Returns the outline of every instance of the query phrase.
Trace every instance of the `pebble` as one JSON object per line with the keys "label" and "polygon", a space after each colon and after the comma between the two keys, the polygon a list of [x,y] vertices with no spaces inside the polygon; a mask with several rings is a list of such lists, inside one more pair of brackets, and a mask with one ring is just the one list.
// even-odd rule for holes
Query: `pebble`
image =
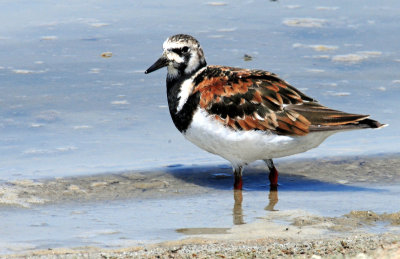
{"label": "pebble", "polygon": [[43,259],[50,259],[63,258],[67,259],[78,258],[112,258],[116,259],[129,258],[225,258],[289,258],[336,259],[340,258],[353,259],[376,258],[398,258],[400,250],[399,238],[395,236],[378,236],[364,235],[362,236],[354,236],[343,239],[338,238],[319,240],[312,240],[302,241],[278,239],[270,239],[239,241],[222,241],[202,239],[184,240],[171,243],[164,243],[139,247],[124,248],[119,250],[111,250],[88,247],[83,250],[69,249],[65,248],[37,251],[26,254],[16,255],[10,255],[10,258]]}
{"label": "pebble", "polygon": [[106,58],[111,58],[113,54],[112,52],[103,52],[102,54],[101,52],[101,57]]}

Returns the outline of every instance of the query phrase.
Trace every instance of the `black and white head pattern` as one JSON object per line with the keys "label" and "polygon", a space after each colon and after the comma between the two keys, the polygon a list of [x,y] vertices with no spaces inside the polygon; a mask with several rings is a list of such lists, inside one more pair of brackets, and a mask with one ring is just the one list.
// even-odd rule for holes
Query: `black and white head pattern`
{"label": "black and white head pattern", "polygon": [[178,34],[170,37],[163,43],[163,55],[168,61],[168,77],[175,78],[186,74],[187,75],[191,74],[196,71],[201,67],[206,65],[205,57],[204,56],[203,51],[199,43],[196,39],[189,35],[182,34]]}

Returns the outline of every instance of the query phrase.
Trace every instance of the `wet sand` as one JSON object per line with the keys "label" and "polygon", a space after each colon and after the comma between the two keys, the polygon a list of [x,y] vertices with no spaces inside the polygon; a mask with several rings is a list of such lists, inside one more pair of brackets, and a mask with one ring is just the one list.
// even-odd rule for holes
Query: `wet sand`
{"label": "wet sand", "polygon": [[[194,236],[181,240],[148,245],[131,247],[120,249],[103,249],[95,247],[65,248],[43,250],[4,256],[4,258],[280,258],[284,257],[305,258],[400,258],[400,239],[399,234],[390,233],[378,234],[365,233],[358,228],[364,224],[371,224],[370,220],[363,217],[352,216],[337,218],[316,217],[311,215],[307,215],[300,211],[284,212],[294,219],[285,227],[279,224],[270,223],[272,218],[264,218],[249,224],[237,226],[229,230],[224,234],[201,234],[199,229],[195,230]],[[202,233],[216,233],[216,230],[204,229]],[[364,214],[369,212],[353,212],[352,214]],[[273,217],[289,216],[277,214]],[[378,224],[379,220],[374,220],[374,224]],[[397,220],[400,214],[396,214]]]}
{"label": "wet sand", "polygon": [[91,247],[72,249],[65,249],[45,250],[33,252],[28,254],[10,255],[4,258],[94,258],[314,258],[312,259],[324,258],[399,258],[400,254],[400,246],[398,236],[388,235],[359,235],[342,238],[324,239],[296,240],[265,238],[256,240],[234,241],[221,241],[209,240],[198,238],[187,239],[182,241],[163,243],[146,247],[132,247],[124,249],[114,250],[107,250]]}
{"label": "wet sand", "polygon": [[[400,258],[400,212],[390,212],[391,204],[387,204],[388,212],[379,213],[372,211],[350,211],[342,216],[332,217],[315,215],[303,210],[291,210],[273,211],[279,200],[278,195],[279,190],[268,190],[264,166],[257,164],[246,168],[244,180],[244,189],[266,190],[269,204],[264,209],[274,212],[261,217],[251,223],[243,224],[242,192],[232,191],[234,201],[233,216],[235,225],[231,228],[183,228],[175,231],[187,235],[184,239],[113,250],[98,247],[60,248],[33,251],[11,255],[3,255],[4,258],[164,258],[276,258],[281,257],[312,258],[376,258],[380,257],[393,258]],[[232,185],[231,169],[226,166],[204,167],[194,167],[175,166],[147,172],[124,172],[83,177],[51,179],[34,181],[22,180],[4,183],[0,187],[0,206],[37,207],[60,203],[77,203],[132,199],[154,199],[212,193],[219,189],[229,190]],[[323,159],[277,162],[277,166],[281,173],[280,178],[282,186],[301,185],[306,178],[308,184],[326,182],[334,186],[353,186],[400,185],[400,155],[394,154],[384,156]],[[393,202],[398,204],[399,198],[393,196]],[[373,229],[381,229],[382,224],[386,226],[384,231]],[[311,188],[309,184],[303,188]]]}
{"label": "wet sand", "polygon": [[[129,171],[86,176],[32,180],[26,179],[0,183],[0,206],[17,206],[28,207],[34,205],[55,203],[100,201],[122,199],[145,199],[164,198],[212,192],[216,189],[228,190],[232,188],[233,181],[232,170],[229,165],[213,166],[187,166],[176,165],[168,167],[156,169],[152,171]],[[400,184],[400,155],[393,154],[383,156],[343,157],[320,159],[313,159],[293,161],[277,162],[277,167],[280,172],[280,183],[285,186],[294,185],[301,186],[305,180],[316,184],[322,182],[340,186],[348,186],[352,184]],[[244,173],[244,190],[268,190],[266,166],[261,163],[246,167]]]}

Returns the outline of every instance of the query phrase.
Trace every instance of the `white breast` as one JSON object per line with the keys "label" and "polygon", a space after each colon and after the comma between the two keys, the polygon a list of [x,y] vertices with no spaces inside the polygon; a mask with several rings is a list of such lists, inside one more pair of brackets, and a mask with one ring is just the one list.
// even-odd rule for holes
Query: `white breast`
{"label": "white breast", "polygon": [[234,165],[243,165],[257,160],[270,159],[291,155],[303,152],[316,147],[323,142],[326,138],[334,133],[333,131],[327,132],[319,132],[311,133],[305,136],[283,136],[261,131],[236,131],[230,128],[224,126],[218,121],[214,119],[204,110],[199,108],[195,113],[191,124],[184,135],[187,139],[201,148],[211,153],[219,155],[229,161]]}
{"label": "white breast", "polygon": [[193,76],[186,80],[181,84],[180,91],[178,94],[179,102],[178,101],[177,112],[179,112],[183,107],[183,106],[186,102],[191,93],[192,93],[194,85],[193,83],[193,79],[207,67],[204,67],[195,73]]}

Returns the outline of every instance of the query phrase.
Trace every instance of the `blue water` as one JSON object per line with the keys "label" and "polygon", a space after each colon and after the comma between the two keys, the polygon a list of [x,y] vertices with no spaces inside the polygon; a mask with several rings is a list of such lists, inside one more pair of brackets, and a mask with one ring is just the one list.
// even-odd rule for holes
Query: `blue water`
{"label": "blue water", "polygon": [[[171,34],[188,33],[198,38],[202,45],[209,63],[252,68],[261,68],[274,72],[326,105],[343,110],[370,115],[391,126],[382,130],[345,133],[332,137],[317,149],[297,157],[310,157],[332,155],[347,155],[396,152],[400,137],[397,131],[400,124],[398,120],[400,88],[399,18],[400,5],[399,1],[368,2],[360,1],[326,1],[322,3],[303,1],[236,1],[217,6],[207,1],[158,1],[145,2],[73,1],[2,1],[0,20],[0,92],[0,179],[61,176],[153,167],[174,164],[226,163],[222,159],[204,152],[185,140],[174,127],[169,117],[165,93],[165,70],[144,76],[143,71],[156,60],[161,53],[162,42]],[[337,61],[339,55],[355,54],[362,58],[359,62]],[[334,46],[329,51],[317,51],[313,45]],[[102,52],[112,52],[112,58],[101,58]],[[243,61],[244,53],[253,56],[252,61]],[[305,22],[292,26],[300,18],[308,18]]]}
{"label": "blue water", "polygon": [[[352,210],[368,210],[378,213],[390,213],[398,211],[400,203],[394,202],[393,197],[398,197],[400,193],[400,186],[361,186],[343,185],[324,183],[319,187],[316,181],[305,180],[301,181],[308,189],[303,188],[284,181],[277,197],[279,201],[271,207],[268,190],[243,192],[243,202],[235,201],[232,190],[223,190],[217,189],[212,192],[194,196],[184,197],[174,197],[166,199],[139,199],[109,201],[105,203],[60,204],[54,205],[40,206],[31,209],[9,208],[2,208],[0,215],[0,254],[61,247],[75,247],[92,246],[112,248],[141,245],[186,237],[178,231],[184,228],[228,229],[235,225],[250,223],[259,218],[273,216],[275,212],[265,210],[289,211],[278,223],[282,224],[282,228],[287,227],[290,221],[290,211],[294,215],[300,211],[306,211],[315,215],[324,216],[341,216],[348,213]],[[378,222],[379,226],[364,226],[367,232],[385,232],[394,227],[387,222]]]}

